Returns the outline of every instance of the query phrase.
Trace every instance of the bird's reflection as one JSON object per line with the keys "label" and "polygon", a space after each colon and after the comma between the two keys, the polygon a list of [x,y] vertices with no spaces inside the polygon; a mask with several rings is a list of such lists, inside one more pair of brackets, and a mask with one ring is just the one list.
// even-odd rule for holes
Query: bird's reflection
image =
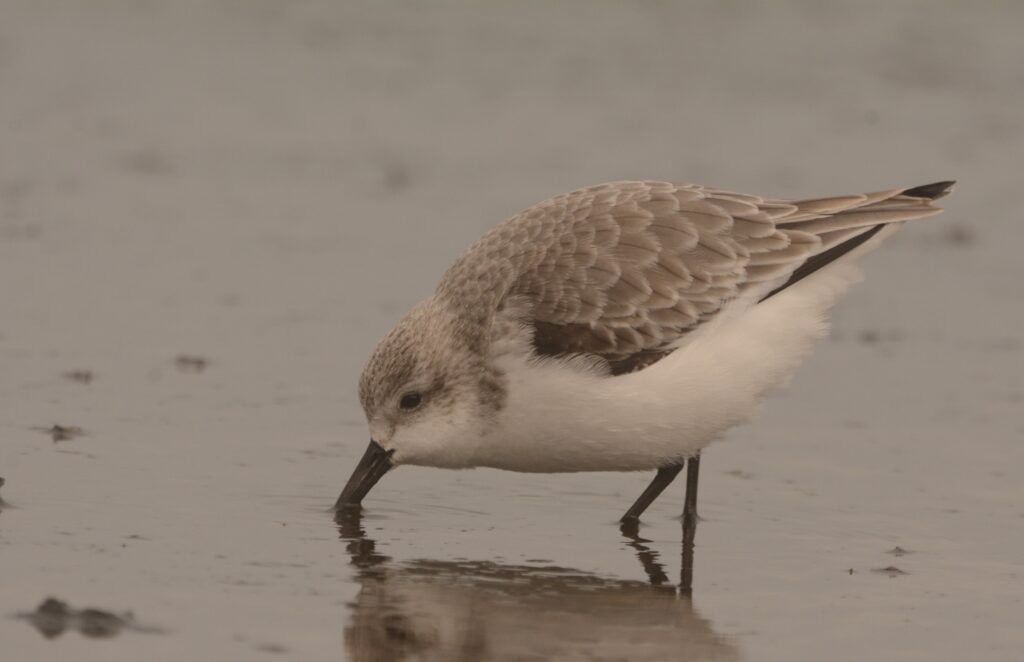
{"label": "bird's reflection", "polygon": [[734,644],[715,632],[710,623],[699,615],[688,596],[674,587],[656,555],[634,531],[626,538],[643,565],[649,582],[612,579],[568,568],[505,565],[486,561],[455,561],[421,560],[398,563],[377,551],[375,542],[366,536],[359,512],[340,513],[336,521],[361,587],[344,634],[348,658],[360,662],[378,662],[408,660],[519,660],[523,659],[734,660],[740,656]]}

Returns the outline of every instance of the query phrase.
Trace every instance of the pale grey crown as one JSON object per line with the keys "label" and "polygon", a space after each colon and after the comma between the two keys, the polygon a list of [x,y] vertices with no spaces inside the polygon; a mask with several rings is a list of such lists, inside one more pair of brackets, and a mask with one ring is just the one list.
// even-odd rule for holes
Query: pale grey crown
{"label": "pale grey crown", "polygon": [[377,345],[361,375],[359,386],[359,398],[368,419],[393,411],[404,394],[413,390],[422,396],[421,408],[443,413],[452,409],[457,397],[471,397],[474,393],[483,398],[493,398],[493,386],[484,357],[472,349],[464,322],[442,300],[432,297],[414,307]]}

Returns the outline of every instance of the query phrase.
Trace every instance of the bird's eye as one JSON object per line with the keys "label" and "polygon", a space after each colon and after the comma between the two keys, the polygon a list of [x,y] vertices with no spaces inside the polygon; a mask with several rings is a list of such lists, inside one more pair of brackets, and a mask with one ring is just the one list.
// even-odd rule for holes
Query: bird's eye
{"label": "bird's eye", "polygon": [[414,392],[403,394],[400,400],[399,405],[401,409],[408,411],[414,410],[421,404],[422,398],[421,394]]}

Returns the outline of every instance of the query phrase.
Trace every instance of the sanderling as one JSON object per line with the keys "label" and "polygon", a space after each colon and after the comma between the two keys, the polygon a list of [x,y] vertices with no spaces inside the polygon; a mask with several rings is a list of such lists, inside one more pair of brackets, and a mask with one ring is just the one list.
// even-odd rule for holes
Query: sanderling
{"label": "sanderling", "polygon": [[747,420],[766,391],[786,381],[815,341],[826,332],[826,311],[859,275],[858,260],[906,221],[940,213],[933,201],[951,192],[953,181],[865,194],[794,201],[759,197],[681,183],[628,181],[598,185],[550,199],[513,216],[477,240],[446,272],[433,295],[415,306],[376,347],[360,379],[359,394],[372,441],[335,504],[338,510],[357,506],[388,469],[403,464],[453,468],[488,467],[525,472],[559,472],[657,470],[653,482],[621,519],[633,523],[690,460],[683,520],[692,545],[700,451],[729,428]]}

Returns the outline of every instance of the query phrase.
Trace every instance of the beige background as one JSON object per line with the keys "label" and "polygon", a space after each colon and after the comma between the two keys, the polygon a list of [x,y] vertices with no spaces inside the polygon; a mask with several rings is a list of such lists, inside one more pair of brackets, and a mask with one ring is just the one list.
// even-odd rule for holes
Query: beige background
{"label": "beige background", "polygon": [[[1012,2],[377,3],[236,1],[170,2],[0,0],[0,471],[9,508],[0,512],[0,614],[31,610],[47,596],[135,615],[167,631],[94,643],[70,632],[50,642],[19,620],[0,618],[1,658],[22,659],[424,659],[593,658],[664,659],[668,653],[715,659],[1011,660],[1023,648],[1024,374],[1021,158],[1024,153],[1024,5]],[[365,528],[379,556],[368,570],[325,513],[367,440],[353,385],[372,345],[477,235],[520,208],[576,187],[619,178],[679,179],[766,195],[810,197],[960,179],[945,215],[907,228],[868,261],[869,278],[837,309],[834,335],[757,421],[708,450],[704,468],[694,604],[662,599],[611,522],[647,482],[639,475],[538,476],[403,469],[387,477],[369,499]],[[681,487],[652,508],[643,533],[674,578]],[[87,435],[57,444],[33,427],[80,425]],[[175,367],[178,354],[205,356],[211,365],[198,374]],[[75,368],[96,373],[88,386],[61,377]],[[872,571],[891,565],[910,573],[893,578]],[[915,552],[897,559],[884,553],[896,544]]]}

